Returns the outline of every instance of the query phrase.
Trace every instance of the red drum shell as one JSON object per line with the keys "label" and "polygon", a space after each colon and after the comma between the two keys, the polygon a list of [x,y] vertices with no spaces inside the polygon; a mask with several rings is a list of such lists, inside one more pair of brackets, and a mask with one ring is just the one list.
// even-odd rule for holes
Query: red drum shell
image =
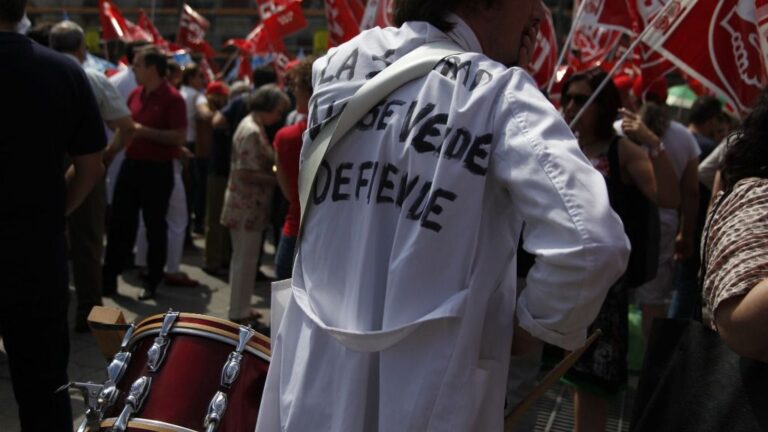
{"label": "red drum shell", "polygon": [[203,315],[180,313],[168,335],[170,340],[165,358],[157,372],[150,372],[147,367],[147,353],[159,332],[163,319],[163,314],[149,317],[138,325],[130,344],[132,357],[124,375],[118,384],[121,395],[115,406],[106,413],[103,426],[110,426],[122,410],[128,390],[134,381],[144,375],[152,378],[149,392],[140,409],[133,417],[136,421],[129,425],[128,431],[180,431],[184,429],[166,428],[161,423],[193,430],[204,430],[204,421],[210,401],[219,389],[227,395],[227,407],[217,431],[222,432],[236,432],[254,430],[269,365],[269,338],[257,333],[252,338],[243,354],[239,376],[230,389],[220,387],[220,381],[222,369],[230,353],[234,351],[239,339],[239,326],[231,322]]}

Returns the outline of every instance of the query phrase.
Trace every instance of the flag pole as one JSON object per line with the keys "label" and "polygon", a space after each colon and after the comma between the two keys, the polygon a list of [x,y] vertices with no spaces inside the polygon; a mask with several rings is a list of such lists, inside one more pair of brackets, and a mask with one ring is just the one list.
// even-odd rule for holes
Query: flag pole
{"label": "flag pole", "polygon": [[564,43],[552,76],[549,81],[546,88],[546,94],[550,93],[556,79],[557,72],[564,60],[565,55],[569,48],[576,30],[582,17],[586,2],[585,0],[582,0],[572,23],[571,28]]}
{"label": "flag pole", "polygon": [[150,21],[154,26],[155,20],[156,4],[156,0],[152,0],[151,3],[151,17]]}
{"label": "flag pole", "polygon": [[656,24],[662,16],[665,16],[670,6],[676,4],[673,2],[669,2],[659,11],[649,25],[646,26],[638,37],[631,44],[626,51],[609,72],[606,77],[592,94],[585,104],[581,108],[569,125],[572,129],[584,112],[596,98],[619,68],[634,51],[645,36]]}

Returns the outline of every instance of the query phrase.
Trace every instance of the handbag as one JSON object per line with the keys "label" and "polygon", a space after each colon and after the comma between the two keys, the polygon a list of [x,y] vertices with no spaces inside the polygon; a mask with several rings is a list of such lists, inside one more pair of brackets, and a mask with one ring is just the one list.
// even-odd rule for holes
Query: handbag
{"label": "handbag", "polygon": [[[656,319],[653,324],[636,395],[630,430],[634,432],[717,432],[721,431],[742,432],[768,431],[768,363],[741,357],[727,346],[716,332],[705,326],[701,321],[701,296],[697,296],[696,315],[692,320],[668,319]],[[700,289],[704,279],[705,265],[701,267],[699,281]],[[707,230],[703,244],[706,245]]]}

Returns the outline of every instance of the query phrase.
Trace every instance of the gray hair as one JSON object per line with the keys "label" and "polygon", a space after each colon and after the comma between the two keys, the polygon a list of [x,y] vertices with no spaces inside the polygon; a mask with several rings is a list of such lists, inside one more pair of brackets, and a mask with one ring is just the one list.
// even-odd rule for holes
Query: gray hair
{"label": "gray hair", "polygon": [[247,98],[249,110],[253,112],[271,112],[277,108],[281,101],[290,107],[290,99],[287,94],[280,89],[276,84],[267,84],[260,87]]}
{"label": "gray hair", "polygon": [[50,32],[49,39],[50,48],[59,52],[70,53],[78,52],[82,48],[84,41],[84,31],[79,25],[71,21],[63,21],[55,25],[54,25]]}

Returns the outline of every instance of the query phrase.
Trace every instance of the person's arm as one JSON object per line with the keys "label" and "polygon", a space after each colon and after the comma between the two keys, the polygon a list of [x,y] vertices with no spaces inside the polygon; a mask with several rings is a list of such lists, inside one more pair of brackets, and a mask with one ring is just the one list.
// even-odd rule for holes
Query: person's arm
{"label": "person's arm", "polygon": [[643,149],[635,144],[624,139],[621,139],[619,145],[619,157],[625,170],[632,184],[636,186],[650,201],[657,204],[657,186],[655,178],[653,166],[649,157]]}
{"label": "person's arm", "polygon": [[511,204],[521,219],[525,221],[524,249],[535,256],[535,263],[528,274],[526,287],[519,295],[516,314],[520,326],[533,337],[569,350],[576,349],[584,345],[588,326],[594,321],[609,289],[625,271],[629,254],[629,244],[620,220],[610,207],[605,181],[582,154],[571,131],[551,104],[541,94],[528,74],[514,72],[503,94],[498,99],[501,105],[495,117],[505,120],[503,129],[495,139],[496,145],[491,159],[492,167],[490,171],[507,190]]}
{"label": "person's arm", "polygon": [[218,129],[226,129],[230,126],[226,118],[222,113],[217,111],[214,115],[212,119],[212,124],[213,128]]}
{"label": "person's arm", "polygon": [[66,205],[66,215],[71,214],[83,201],[103,175],[105,170],[102,160],[103,156],[101,151],[71,157],[72,163],[66,175],[67,186]]}
{"label": "person's arm", "polygon": [[718,332],[725,343],[739,355],[768,363],[768,337],[766,337],[766,329],[768,329],[768,278],[759,283],[745,295],[735,297],[722,301],[715,312],[714,317]]}
{"label": "person's arm", "polygon": [[682,199],[680,211],[680,225],[675,243],[674,259],[679,260],[685,259],[691,256],[694,251],[694,243],[696,234],[699,200],[698,161],[696,157],[688,161],[679,184]]}
{"label": "person's arm", "polygon": [[130,116],[126,116],[110,121],[106,122],[109,128],[116,131],[104,152],[104,165],[109,166],[117,153],[125,147],[130,142],[134,135],[135,127],[133,120]]}
{"label": "person's arm", "polygon": [[148,127],[139,123],[135,123],[135,130],[134,137],[151,140],[167,146],[183,146],[186,140],[186,129],[184,128],[179,129],[163,130]]}
{"label": "person's arm", "polygon": [[283,167],[280,161],[280,155],[279,151],[275,153],[275,157],[276,177],[277,183],[283,195],[287,200],[291,199],[290,189],[289,182]]}
{"label": "person's arm", "polygon": [[642,121],[639,115],[622,108],[620,111],[623,116],[622,126],[622,130],[627,137],[640,144],[647,146],[650,152],[650,159],[653,166],[654,176],[656,180],[656,203],[658,207],[674,209],[678,208],[681,200],[680,191],[678,187],[678,180],[673,167],[672,163],[663,147],[662,142]]}
{"label": "person's arm", "polygon": [[[201,120],[207,123],[211,123],[211,124],[217,113],[215,110],[211,110],[208,103],[204,103],[202,104],[198,104],[195,106],[196,110],[196,117]],[[224,127],[228,126],[225,123]]]}

